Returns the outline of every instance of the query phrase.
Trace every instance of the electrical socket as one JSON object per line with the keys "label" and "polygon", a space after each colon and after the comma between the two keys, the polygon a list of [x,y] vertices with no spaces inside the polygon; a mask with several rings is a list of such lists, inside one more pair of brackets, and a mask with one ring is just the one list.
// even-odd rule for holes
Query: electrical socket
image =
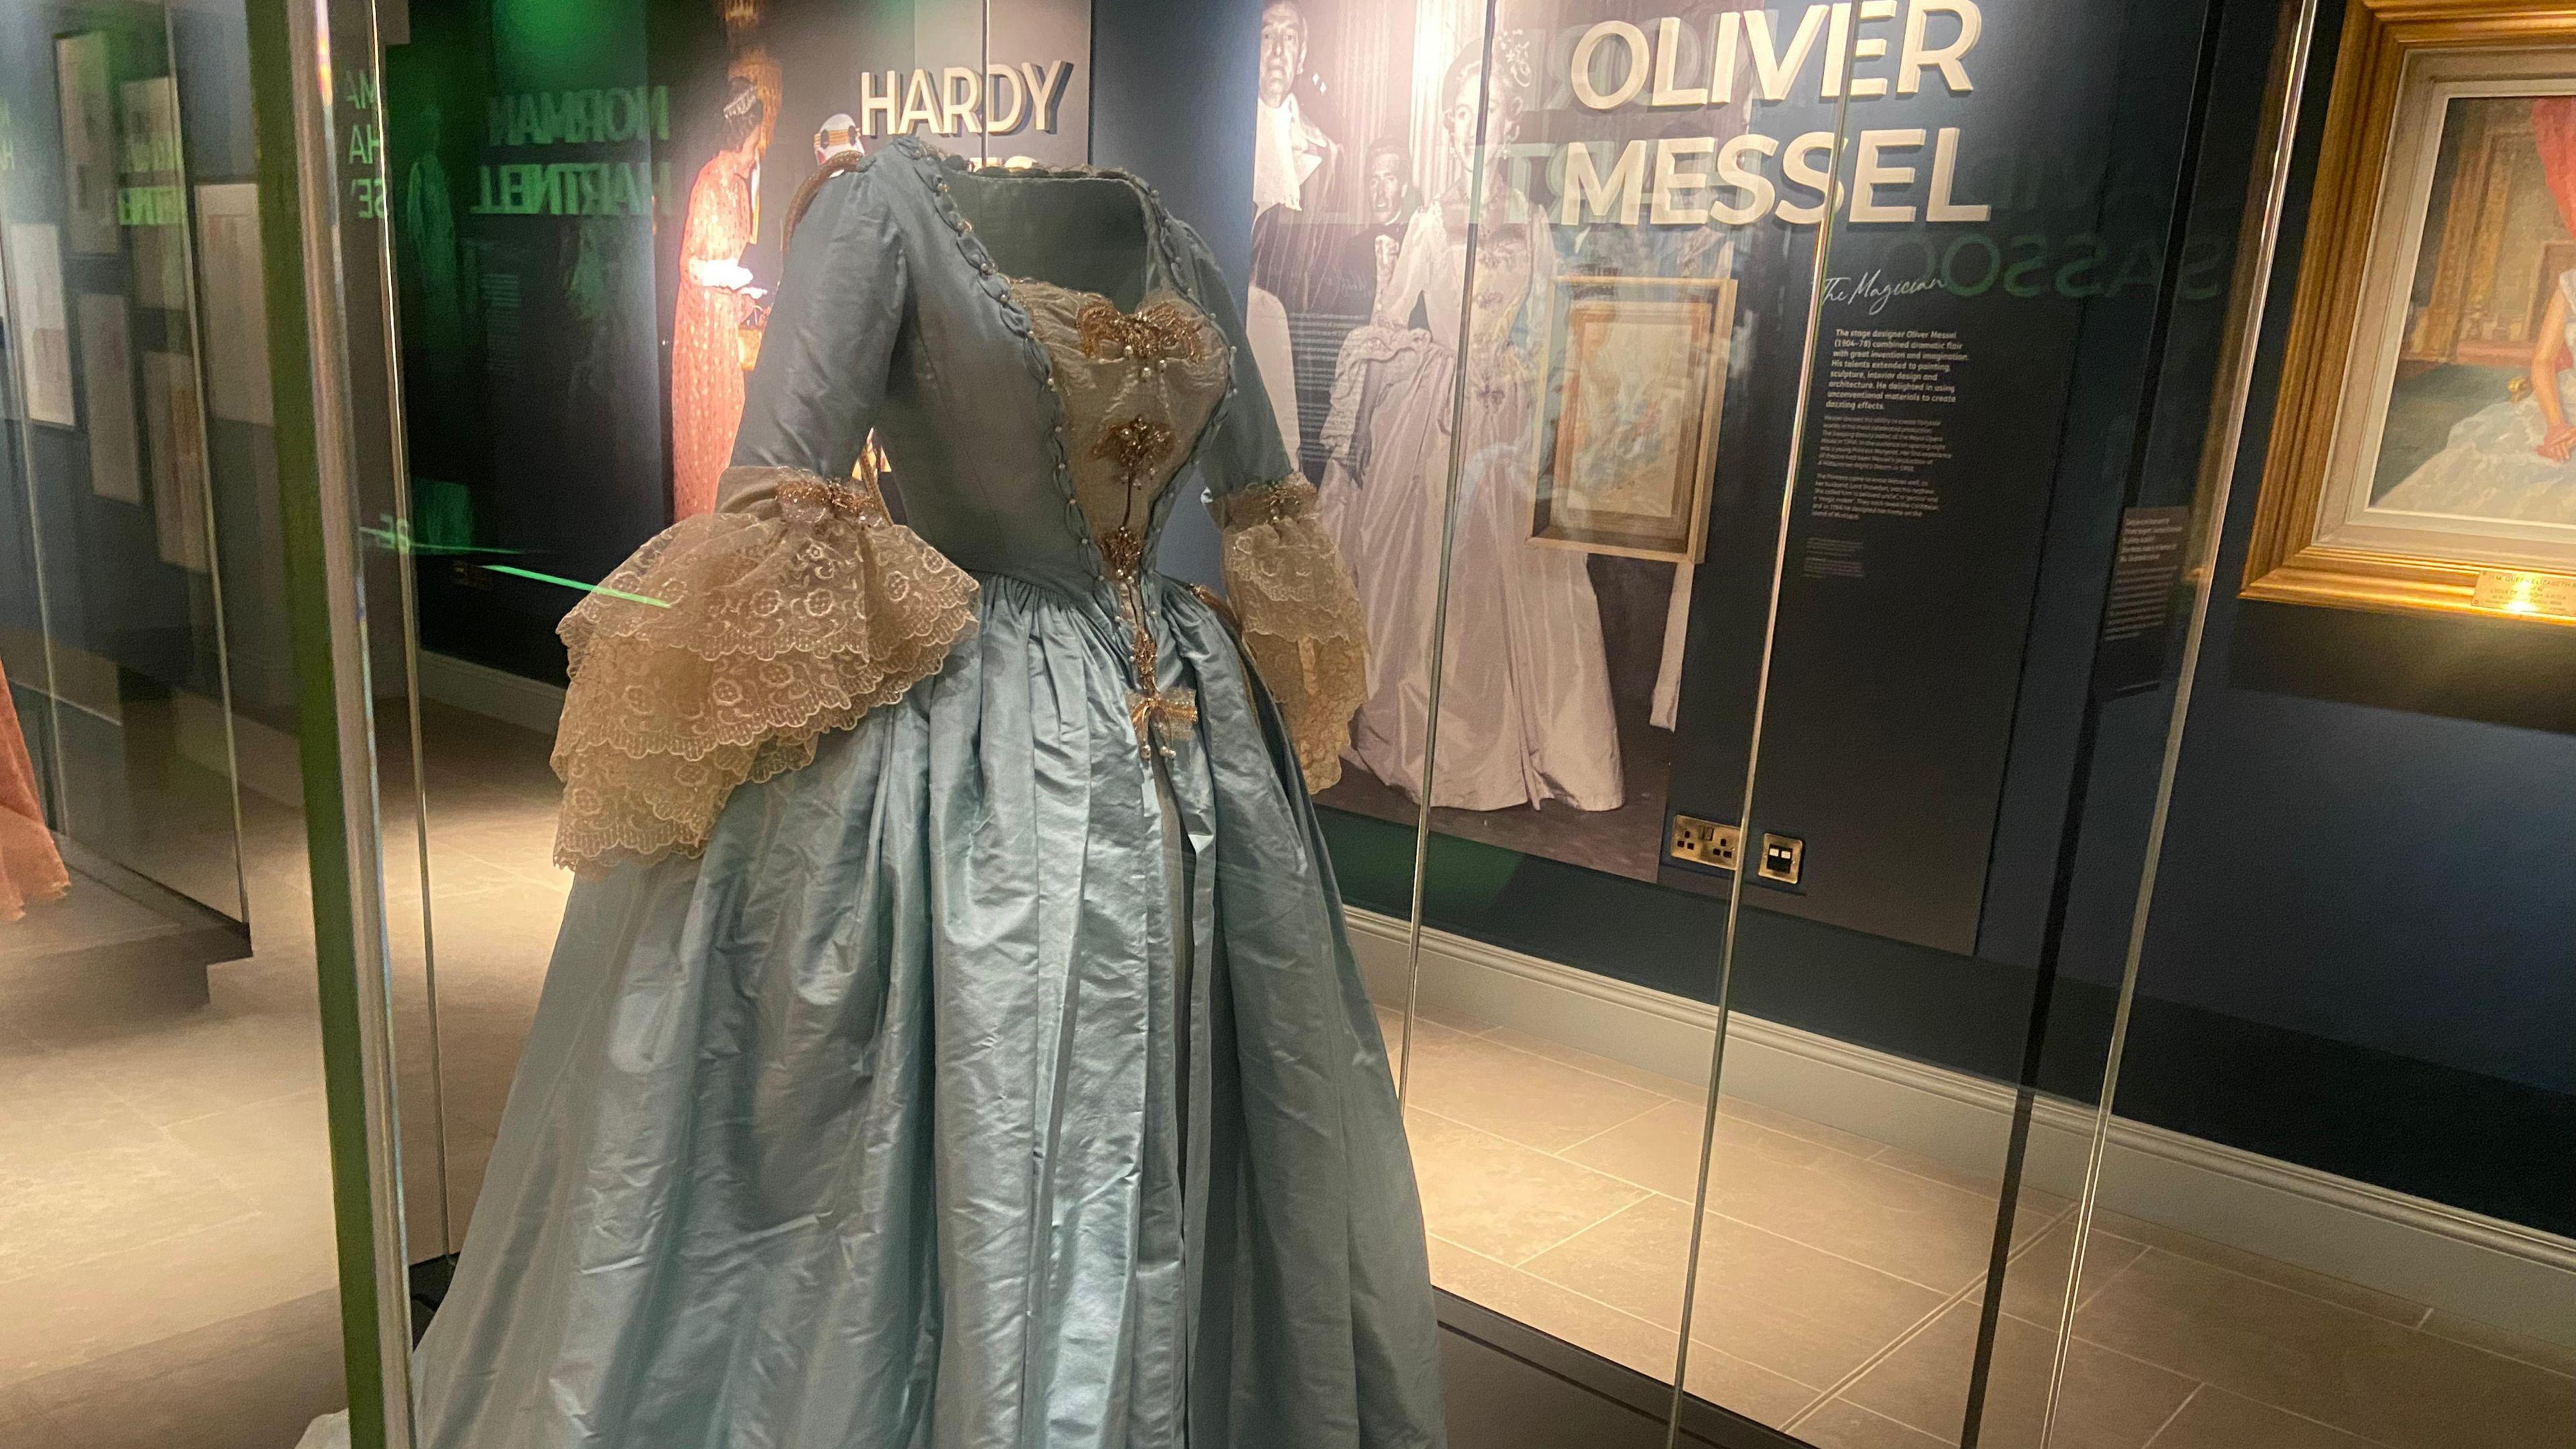
{"label": "electrical socket", "polygon": [[1758,878],[1786,885],[1797,885],[1802,874],[1804,839],[1766,832],[1761,838],[1761,857],[1757,866]]}
{"label": "electrical socket", "polygon": [[1679,814],[1671,816],[1668,853],[1673,858],[1717,869],[1734,870],[1740,861],[1741,833],[1738,827]]}

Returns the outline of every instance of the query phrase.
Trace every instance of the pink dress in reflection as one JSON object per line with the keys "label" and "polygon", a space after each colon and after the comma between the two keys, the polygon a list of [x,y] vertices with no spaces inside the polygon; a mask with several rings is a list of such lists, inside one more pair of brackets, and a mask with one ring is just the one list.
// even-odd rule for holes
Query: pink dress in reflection
{"label": "pink dress in reflection", "polygon": [[0,923],[22,919],[26,904],[47,902],[63,895],[69,878],[45,823],[33,767],[4,674],[0,671]]}

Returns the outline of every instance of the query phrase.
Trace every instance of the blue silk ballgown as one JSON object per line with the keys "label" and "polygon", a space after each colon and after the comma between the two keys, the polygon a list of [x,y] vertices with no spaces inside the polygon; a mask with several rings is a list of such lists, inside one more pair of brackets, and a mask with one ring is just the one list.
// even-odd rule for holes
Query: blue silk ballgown
{"label": "blue silk ballgown", "polygon": [[[657,536],[565,623],[575,671],[555,760],[567,783],[558,857],[581,868],[452,1289],[415,1359],[421,1444],[443,1449],[1400,1449],[1442,1443],[1437,1333],[1416,1190],[1381,1037],[1355,965],[1304,774],[1328,781],[1366,678],[1352,584],[1283,453],[1228,285],[1199,239],[1134,178],[1104,170],[981,172],[908,139],[807,192],[718,511]],[[1224,529],[1228,611],[1147,564],[1173,500],[1204,493]],[[872,427],[901,473],[906,528],[852,472]]]}

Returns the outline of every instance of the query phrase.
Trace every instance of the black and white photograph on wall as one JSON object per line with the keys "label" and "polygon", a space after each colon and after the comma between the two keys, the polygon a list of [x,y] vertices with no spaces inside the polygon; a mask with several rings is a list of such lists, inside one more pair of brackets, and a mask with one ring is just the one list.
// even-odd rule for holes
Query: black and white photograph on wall
{"label": "black and white photograph on wall", "polygon": [[[1538,494],[1569,367],[1584,358],[1561,334],[1575,289],[1611,276],[1707,284],[1733,262],[1721,231],[1706,224],[1640,228],[1634,215],[1556,221],[1558,177],[1545,157],[1608,126],[1623,145],[1640,126],[1728,124],[1720,110],[1699,109],[1686,121],[1578,112],[1565,82],[1572,43],[1584,31],[1542,4],[1505,6],[1486,62],[1482,5],[1442,0],[1397,7],[1346,0],[1274,0],[1263,13],[1252,176],[1255,212],[1248,328],[1286,438],[1344,546],[1371,629],[1371,686],[1338,784],[1318,797],[1328,807],[1408,823],[1428,790],[1436,831],[1644,880],[1658,875],[1692,568],[1705,518],[1729,323],[1697,292],[1699,314],[1668,337],[1698,350],[1623,405],[1646,406],[1681,386],[1704,433],[1623,453],[1610,439],[1584,453],[1589,498],[1658,497],[1664,533],[1643,543],[1544,519]],[[1461,452],[1449,544],[1436,756],[1428,761],[1432,618],[1440,603],[1451,447]],[[1482,105],[1484,176],[1473,297],[1467,297],[1468,214]],[[1682,20],[1688,70],[1714,65],[1705,43],[1726,4]],[[1592,406],[1615,411],[1623,400],[1595,390]]]}

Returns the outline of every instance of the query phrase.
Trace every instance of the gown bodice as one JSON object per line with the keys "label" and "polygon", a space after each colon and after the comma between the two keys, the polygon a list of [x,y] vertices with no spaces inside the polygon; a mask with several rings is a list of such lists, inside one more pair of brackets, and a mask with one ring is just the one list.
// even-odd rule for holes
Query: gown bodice
{"label": "gown bodice", "polygon": [[846,477],[871,418],[903,483],[905,523],[967,573],[1009,575],[1084,597],[1121,570],[1140,570],[1171,501],[1195,482],[1220,498],[1241,483],[1282,478],[1291,471],[1270,427],[1225,425],[1250,364],[1226,326],[1233,308],[1204,244],[1135,177],[1099,169],[982,173],[908,138],[820,190],[794,241],[733,460],[737,467],[787,467]]}
{"label": "gown bodice", "polygon": [[[1229,288],[1203,242],[1132,175],[1092,169],[983,172],[908,138],[808,185],[792,218],[783,276],[713,513],[684,519],[645,545],[562,624],[572,679],[554,761],[568,784],[557,858],[568,866],[701,849],[732,790],[810,762],[817,740],[896,700],[949,662],[1001,579],[1032,587],[1120,659],[1126,685],[1117,703],[1143,756],[1172,750],[1198,718],[1199,700],[1175,675],[1165,604],[1192,591],[1153,574],[1152,545],[1176,497],[1202,494],[1218,518],[1229,614],[1312,782],[1330,783],[1365,676],[1365,631],[1350,574],[1314,515],[1315,494],[1287,460]],[[902,527],[855,467],[873,429],[901,481]]]}

